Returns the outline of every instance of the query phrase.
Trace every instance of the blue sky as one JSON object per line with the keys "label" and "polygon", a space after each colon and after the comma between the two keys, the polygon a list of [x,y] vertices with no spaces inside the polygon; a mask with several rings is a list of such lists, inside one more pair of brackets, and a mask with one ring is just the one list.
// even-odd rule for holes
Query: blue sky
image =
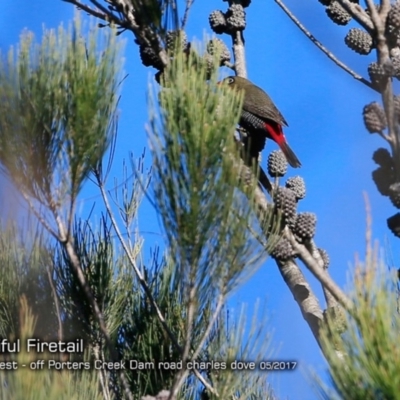
{"label": "blue sky", "polygon": [[[349,269],[356,253],[364,256],[366,216],[363,192],[367,193],[371,204],[373,224],[373,237],[392,246],[396,262],[395,239],[386,227],[386,219],[397,212],[388,200],[379,195],[371,178],[371,173],[376,167],[371,158],[374,150],[385,145],[380,137],[368,134],[363,125],[362,116],[363,106],[379,99],[377,94],[338,68],[303,35],[272,0],[253,2],[247,10],[246,51],[249,78],[268,92],[290,125],[285,131],[287,139],[304,166],[299,170],[290,170],[288,176],[300,174],[306,181],[307,197],[300,202],[299,209],[316,213],[318,219],[316,239],[318,246],[327,250],[331,259],[330,273],[341,287],[345,287]],[[273,344],[279,351],[275,357],[297,360],[300,366],[296,371],[277,373],[271,379],[279,398],[310,400],[316,398],[302,370],[311,368],[321,372],[326,367],[320,351],[293,298],[280,276],[273,260],[269,259],[230,300],[230,305],[236,309],[243,301],[253,306],[258,298],[267,303],[274,335]],[[114,176],[121,176],[122,159],[127,158],[130,150],[138,157],[148,145],[144,127],[147,119],[146,90],[151,70],[142,66],[131,34],[126,33],[122,36],[127,40],[125,71],[129,74],[122,93],[120,126],[115,160],[108,187],[112,186]],[[55,0],[15,0],[0,3],[0,47],[3,52],[18,41],[23,28],[34,31],[40,38],[43,23],[48,28],[56,28],[60,22],[66,23],[72,19],[75,10],[71,5]],[[309,30],[339,58],[360,74],[366,76],[367,64],[373,60],[375,55],[359,56],[345,46],[344,37],[350,27],[357,26],[338,27],[329,20],[322,5],[316,1],[287,0],[286,3]],[[202,38],[205,31],[209,33],[208,16],[213,9],[226,9],[226,3],[216,0],[196,0],[190,15],[187,34],[191,38]],[[145,258],[150,258],[150,249],[163,242],[162,231],[154,211],[148,204],[144,204],[140,213],[139,228],[146,240]],[[97,215],[101,212],[101,199],[90,185],[82,193],[80,209],[83,216],[95,201]],[[2,184],[0,197],[3,211],[8,214],[15,210],[15,200],[8,186]],[[319,284],[302,268],[323,305],[322,291]],[[277,145],[268,141],[267,151],[274,150]],[[150,154],[147,150],[147,166],[150,166]],[[226,43],[230,46],[229,37],[222,36]]]}

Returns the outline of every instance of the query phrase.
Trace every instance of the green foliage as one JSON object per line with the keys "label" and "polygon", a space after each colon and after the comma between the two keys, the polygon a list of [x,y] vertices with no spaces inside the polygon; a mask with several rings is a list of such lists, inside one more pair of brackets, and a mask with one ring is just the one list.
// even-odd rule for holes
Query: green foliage
{"label": "green foliage", "polygon": [[45,30],[41,44],[35,43],[33,35],[27,32],[22,35],[20,46],[9,51],[7,60],[2,54],[0,60],[0,161],[3,169],[22,192],[37,199],[44,205],[54,207],[65,202],[66,196],[76,197],[90,170],[101,160],[114,134],[115,110],[118,98],[117,89],[120,78],[118,73],[122,59],[117,59],[120,47],[116,44],[114,32],[95,29],[90,29],[85,40],[80,20],[76,19],[73,25],[66,31],[61,25],[57,32]]}
{"label": "green foliage", "polygon": [[357,260],[352,286],[352,296],[354,304],[354,310],[345,314],[347,330],[338,329],[336,318],[329,318],[321,330],[325,350],[330,367],[330,372],[337,394],[320,384],[320,390],[321,398],[337,398],[340,393],[340,398],[352,400],[359,399],[400,399],[400,379],[399,375],[400,361],[400,347],[398,336],[400,329],[400,319],[398,309],[398,293],[394,277],[388,275],[387,268],[377,252],[368,249],[366,261],[364,265]]}
{"label": "green foliage", "polygon": [[[84,275],[101,309],[105,314],[111,337],[115,337],[122,320],[122,316],[127,299],[126,292],[132,289],[131,283],[127,279],[126,273],[121,267],[121,263],[117,261],[110,235],[110,228],[104,219],[102,218],[97,229],[93,229],[87,221],[77,221],[73,230],[74,234],[75,251],[80,261]],[[70,260],[64,248],[60,245],[55,253],[57,261],[57,267],[55,272],[58,294],[65,313],[64,322],[65,336],[71,339],[78,337],[84,338],[89,343],[99,342],[100,338],[97,322],[93,314],[90,304],[85,295],[70,264]]]}
{"label": "green foliage", "polygon": [[[0,370],[0,385],[2,388],[0,395],[0,400],[40,400],[48,398],[62,400],[87,400],[85,399],[98,400],[103,399],[98,390],[98,373],[93,370],[86,371],[82,373],[78,372],[72,373],[65,369],[61,371],[44,369],[43,371],[39,371],[29,368],[29,364],[38,360],[37,354],[27,353],[23,346],[21,352],[15,354],[12,360],[18,363],[19,368],[15,371]],[[26,297],[21,297],[19,317],[19,323],[21,327],[21,331],[19,337],[23,342],[27,338],[35,337],[37,321],[30,308]],[[28,366],[22,368],[22,363]]]}
{"label": "green foliage", "polygon": [[[172,255],[179,266],[182,282],[195,282],[201,288],[200,293],[206,299],[211,294],[208,289],[212,286],[225,293],[235,285],[246,267],[248,271],[259,260],[260,250],[248,228],[255,225],[252,204],[241,191],[239,155],[234,137],[235,127],[240,115],[241,95],[222,85],[216,85],[217,70],[210,71],[209,65],[200,62],[196,52],[192,51],[189,55],[182,53],[176,54],[169,67],[164,73],[168,86],[159,92],[160,108],[155,104],[154,98],[150,98],[151,142],[154,164],[154,182],[156,204],[160,212]],[[218,53],[213,64],[218,65]]]}
{"label": "green foliage", "polygon": [[[46,243],[46,237],[41,230],[34,226],[29,220],[19,228],[13,222],[0,230],[0,263],[2,270],[0,284],[0,337],[6,338],[19,337],[21,330],[19,323],[19,300],[22,295],[28,300],[33,312],[38,315],[38,322],[34,333],[36,337],[49,338],[56,332],[57,324],[56,311],[54,305],[54,299],[48,279],[48,269],[52,268],[50,251]],[[38,312],[46,308],[46,313]]]}
{"label": "green foliage", "polygon": [[[53,234],[52,241],[39,230],[26,229],[32,236],[17,237],[20,228],[0,229],[0,261],[4,270],[0,277],[0,336],[11,338],[38,337],[49,340],[84,338],[86,353],[72,356],[78,361],[111,360],[112,353],[106,343],[107,336],[120,359],[154,363],[154,368],[127,370],[125,375],[135,400],[173,386],[182,371],[159,368],[158,362],[179,362],[185,360],[211,360],[217,355],[229,361],[230,357],[259,359],[265,352],[265,335],[260,335],[261,329],[250,332],[248,344],[241,343],[245,320],[229,326],[220,314],[227,297],[245,273],[253,271],[263,254],[253,232],[260,231],[250,189],[255,187],[242,182],[239,152],[233,136],[242,100],[240,95],[216,84],[216,70],[195,52],[176,54],[164,74],[171,86],[160,91],[160,105],[153,103],[155,113],[151,119],[156,203],[161,213],[169,246],[168,254],[160,258],[157,252],[148,267],[141,258],[142,237],[130,233],[148,182],[141,186],[139,173],[131,187],[124,181],[121,198],[115,201],[128,238],[125,243],[109,212],[111,222],[102,217],[98,226],[79,220],[73,225],[76,198],[89,173],[94,171],[101,188],[102,158],[115,137],[115,111],[119,78],[117,64],[118,48],[113,31],[103,36],[91,29],[84,41],[84,31],[78,19],[68,31],[45,32],[41,44],[35,44],[32,35],[24,34],[19,48],[0,60],[0,159],[2,171],[9,176],[21,192],[42,224]],[[127,388],[122,385],[118,371],[36,371],[22,369],[12,374],[0,373],[0,384],[8,389],[0,392],[0,399],[85,398],[95,399],[111,391],[119,399]],[[230,370],[218,377],[213,371],[200,371],[224,396],[241,399],[266,397],[265,377],[258,374],[244,376]],[[180,392],[183,399],[197,399],[204,388],[191,371],[186,375]],[[33,355],[22,352],[16,356],[19,362],[31,362]],[[112,241],[111,224],[117,233],[124,252]],[[99,330],[104,315],[106,335]],[[54,217],[53,224],[49,220],[44,208]]]}
{"label": "green foliage", "polygon": [[230,368],[233,361],[253,362],[257,367],[260,361],[270,360],[272,356],[271,345],[271,336],[265,312],[260,313],[257,306],[250,322],[249,315],[246,305],[242,305],[237,317],[228,311],[226,320],[220,319],[215,330],[211,336],[206,353],[211,356],[208,360],[217,360],[226,363],[227,369],[223,370],[213,369],[208,375],[220,397],[210,395],[211,400],[219,398],[241,400],[272,400],[276,398],[267,382],[267,373],[257,368],[253,370],[235,369]]}
{"label": "green foliage", "polygon": [[[166,388],[170,388],[177,370],[170,370],[158,367],[158,362],[177,363],[182,359],[180,351],[175,347],[170,338],[163,328],[148,300],[146,296],[136,284],[129,296],[129,306],[126,310],[123,323],[120,327],[120,332],[124,338],[121,348],[124,359],[136,360],[141,363],[154,362],[154,368],[132,370],[129,376],[134,392],[142,395],[156,393]],[[151,267],[145,269],[147,281],[151,283],[151,290],[157,304],[166,320],[168,326],[180,343],[185,334],[185,310],[182,304],[182,295],[175,271],[176,266],[171,261],[154,259]]]}
{"label": "green foliage", "polygon": [[[19,235],[17,227],[0,230],[0,257],[3,272],[0,276],[0,335],[11,340],[26,337],[38,337],[44,340],[59,340],[59,325],[54,300],[56,295],[60,308],[63,340],[84,339],[87,355],[74,355],[74,361],[95,361],[95,347],[104,360],[110,361],[110,356],[101,336],[92,310],[70,266],[68,257],[62,247],[55,249],[39,231],[32,230],[32,226],[24,226],[25,235]],[[84,274],[104,314],[112,342],[123,360],[135,360],[142,362],[177,362],[181,360],[181,355],[173,346],[170,339],[163,329],[124,256],[117,252],[110,235],[110,228],[103,218],[95,230],[86,222],[77,221],[74,230],[74,241],[77,254],[81,260]],[[81,399],[74,391],[79,387],[88,391],[92,383],[97,385],[94,375],[87,371],[80,375],[76,371],[50,372],[52,373],[22,370],[12,373],[5,371],[0,378],[12,388],[2,398],[23,398],[24,390],[32,392],[32,399],[50,397],[63,399],[66,393],[72,393],[71,398]],[[185,311],[182,306],[182,298],[173,263],[157,259],[159,254],[155,254],[152,266],[143,267],[155,298],[170,328],[180,341],[184,335]],[[128,378],[136,400],[148,393],[155,393],[171,385],[176,371],[156,368],[129,371]],[[19,301],[22,296],[30,303],[30,311],[36,322],[26,334],[20,316],[22,310]],[[107,374],[111,382],[118,382],[116,370]],[[38,357],[22,353],[21,357],[32,357],[23,362],[36,361]],[[25,382],[24,389],[19,391],[20,380]],[[53,294],[50,282],[54,285],[56,290]],[[37,374],[42,375],[38,381],[34,378]],[[88,394],[89,399],[97,397]],[[34,232],[31,239],[29,232]],[[50,276],[47,267],[51,270]]]}
{"label": "green foliage", "polygon": [[[227,297],[246,274],[253,272],[266,253],[254,236],[254,232],[260,232],[251,191],[255,187],[242,180],[242,165],[237,144],[234,137],[235,128],[240,116],[242,95],[225,86],[217,84],[217,67],[219,63],[219,54],[214,54],[211,62],[206,62],[193,47],[189,54],[178,50],[160,79],[164,86],[158,94],[154,88],[150,96],[150,139],[153,158],[153,182],[156,206],[160,213],[169,247],[169,257],[174,260],[176,279],[181,304],[179,309],[183,316],[179,339],[189,350],[187,356],[180,355],[184,362],[188,360],[216,360],[218,353],[225,360],[228,356],[220,346],[230,343],[239,359],[251,353],[238,343],[245,321],[238,321],[238,329],[223,335],[225,324],[219,313]],[[253,384],[258,386],[265,380],[265,376],[254,374],[245,377],[231,370],[223,373],[207,371],[206,376],[212,380],[222,398],[248,399],[255,393]],[[187,371],[186,380],[181,389],[181,398],[194,399],[198,386],[192,371]],[[268,225],[275,226],[272,213],[266,217]],[[258,345],[254,360],[265,350]],[[258,335],[252,332],[249,338],[253,339]],[[224,344],[216,339],[224,336]],[[214,332],[221,330],[221,336]]]}
{"label": "green foliage", "polygon": [[[110,228],[103,218],[98,229],[94,229],[86,222],[75,223],[74,236],[77,255],[81,261],[84,274],[104,314],[112,341],[122,360],[136,360],[141,363],[153,362],[156,367],[159,362],[178,362],[181,358],[180,354],[173,346],[155,315],[146,295],[141,289],[138,281],[129,266],[129,261],[121,254],[116,251],[110,235]],[[61,247],[57,256],[57,285],[61,303],[65,316],[63,323],[65,335],[70,338],[82,337],[89,346],[99,345],[102,341],[92,310],[74,274],[69,266],[68,256]],[[179,339],[183,334],[184,320],[185,316],[181,306],[181,297],[174,272],[175,265],[159,259],[156,254],[150,267],[141,266],[145,272],[147,279],[151,284],[151,290],[170,328]],[[145,393],[155,393],[171,385],[175,372],[157,368],[134,369],[127,374],[133,392],[138,400]],[[103,344],[101,348],[106,360],[111,359],[107,349]],[[117,372],[110,371],[113,380],[117,380]]]}

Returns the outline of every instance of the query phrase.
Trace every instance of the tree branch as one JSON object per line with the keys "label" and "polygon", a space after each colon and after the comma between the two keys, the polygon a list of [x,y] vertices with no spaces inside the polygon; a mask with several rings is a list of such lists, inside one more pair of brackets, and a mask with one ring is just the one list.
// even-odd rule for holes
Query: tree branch
{"label": "tree branch", "polygon": [[304,319],[308,324],[320,348],[322,349],[319,332],[320,326],[323,320],[323,313],[318,300],[314,294],[300,269],[294,261],[294,260],[285,261],[285,262],[276,260],[280,272],[286,284],[293,295],[299,307]]}
{"label": "tree branch", "polygon": [[113,12],[109,10],[96,0],[90,0],[90,2],[96,6],[100,11],[94,9],[78,0],[61,0],[70,3],[74,5],[93,16],[94,16],[104,21],[110,22],[124,29],[129,30],[133,33],[137,41],[144,46],[152,48],[155,50],[164,66],[168,65],[168,57],[165,50],[160,47],[155,48],[154,44],[150,41],[145,32],[147,27],[139,26],[134,16],[132,3],[128,0],[110,0],[109,3],[116,7],[124,17],[124,19],[117,17]]}
{"label": "tree branch", "polygon": [[184,30],[188,21],[189,12],[195,0],[186,0],[186,5],[183,18],[182,17],[181,26],[181,30]]}
{"label": "tree branch", "polygon": [[29,208],[38,220],[44,227],[56,240],[60,240],[58,233],[51,227],[43,217],[36,209],[32,203],[30,198],[20,187],[20,191],[22,195],[27,203],[29,207]]}
{"label": "tree branch", "polygon": [[102,12],[98,11],[87,5],[77,0],[61,0],[63,1],[74,5],[80,9],[95,17],[107,22],[112,22],[123,27],[125,25],[123,20],[116,17],[114,14],[107,10],[107,12]]}
{"label": "tree branch", "polygon": [[341,61],[331,52],[307,30],[304,26],[294,15],[286,6],[281,0],[274,0],[302,32],[320,49],[323,53],[337,65],[346,72],[350,74],[353,78],[359,81],[367,86],[372,89],[376,90],[372,84],[366,79],[359,75],[345,64]]}
{"label": "tree branch", "polygon": [[363,27],[370,33],[373,33],[374,27],[370,17],[369,16],[363,8],[358,4],[354,3],[349,0],[338,0],[338,1],[343,8]]}
{"label": "tree branch", "polygon": [[302,261],[306,266],[313,274],[319,281],[335,298],[338,302],[348,310],[352,310],[352,303],[340,288],[336,284],[325,270],[321,268],[317,261],[313,257],[304,245],[298,243],[295,238],[292,232],[287,229],[285,233],[291,244],[293,248],[299,256]]}
{"label": "tree branch", "polygon": [[236,73],[239,76],[246,78],[247,76],[247,72],[245,54],[245,49],[244,44],[243,35],[242,31],[236,31],[230,36],[232,37],[233,47],[234,61]]}

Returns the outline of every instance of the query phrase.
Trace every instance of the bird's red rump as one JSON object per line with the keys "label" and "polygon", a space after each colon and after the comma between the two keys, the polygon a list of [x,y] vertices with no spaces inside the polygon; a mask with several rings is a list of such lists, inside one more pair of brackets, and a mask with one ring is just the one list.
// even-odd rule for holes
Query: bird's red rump
{"label": "bird's red rump", "polygon": [[281,150],[284,154],[288,162],[293,168],[297,168],[301,166],[300,162],[295,154],[288,144],[285,137],[283,133],[282,127],[278,124],[273,122],[269,123],[266,122],[264,125],[268,137],[276,142],[279,146]]}
{"label": "bird's red rump", "polygon": [[273,140],[279,145],[286,142],[285,136],[284,136],[282,128],[280,125],[272,121],[270,122],[265,122],[264,125],[265,129],[267,133],[267,137]]}

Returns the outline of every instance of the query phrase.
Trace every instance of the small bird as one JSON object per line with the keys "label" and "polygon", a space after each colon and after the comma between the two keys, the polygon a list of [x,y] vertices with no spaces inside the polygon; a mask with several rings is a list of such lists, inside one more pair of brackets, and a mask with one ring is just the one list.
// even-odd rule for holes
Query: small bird
{"label": "small bird", "polygon": [[297,168],[302,165],[293,151],[289,146],[283,133],[282,126],[288,126],[287,122],[272,101],[268,94],[248,80],[244,78],[236,76],[229,76],[222,81],[234,89],[240,91],[244,91],[244,95],[242,111],[239,125],[247,131],[249,135],[244,141],[245,148],[249,156],[253,158],[258,158],[259,153],[264,149],[266,138],[269,138],[276,142],[284,154],[288,162],[292,167]]}

